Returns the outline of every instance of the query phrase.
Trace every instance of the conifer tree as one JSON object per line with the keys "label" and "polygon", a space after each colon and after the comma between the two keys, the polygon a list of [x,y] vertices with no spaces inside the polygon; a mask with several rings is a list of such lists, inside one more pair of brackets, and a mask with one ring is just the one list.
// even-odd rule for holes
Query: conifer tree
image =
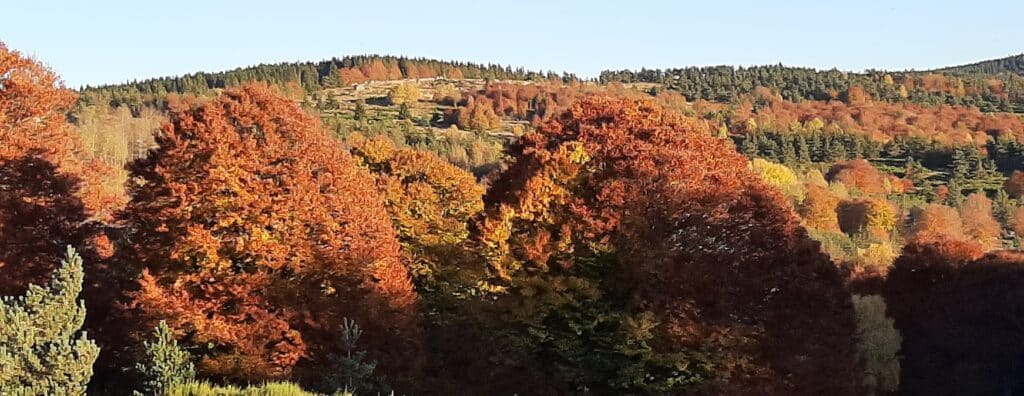
{"label": "conifer tree", "polygon": [[81,257],[69,246],[66,251],[66,258],[47,287],[31,285],[23,297],[4,297],[0,306],[0,394],[27,395],[82,395],[93,372],[92,366],[99,354],[99,347],[79,330],[85,320],[86,312],[84,304],[77,299],[82,289],[83,276],[83,265]]}
{"label": "conifer tree", "polygon": [[144,344],[146,357],[144,362],[137,364],[136,368],[144,379],[143,385],[147,394],[160,394],[166,391],[171,386],[185,383],[194,379],[195,375],[195,369],[188,352],[181,348],[174,339],[172,331],[165,321],[161,321],[155,330],[155,339],[151,342],[147,340]]}

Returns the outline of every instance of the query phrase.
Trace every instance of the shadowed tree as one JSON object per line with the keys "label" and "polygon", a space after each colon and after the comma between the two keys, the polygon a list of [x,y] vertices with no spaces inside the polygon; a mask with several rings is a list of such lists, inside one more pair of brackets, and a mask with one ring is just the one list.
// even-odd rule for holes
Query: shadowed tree
{"label": "shadowed tree", "polygon": [[746,160],[724,141],[713,137],[697,122],[665,111],[650,102],[593,97],[584,99],[508,148],[512,163],[492,184],[485,198],[485,214],[475,228],[492,276],[482,287],[497,295],[508,323],[493,339],[535,352],[547,366],[547,378],[567,382],[570,389],[588,388],[598,392],[676,393],[684,391],[735,394],[857,394],[860,378],[854,343],[855,324],[850,297],[828,257],[808,238],[781,195],[748,169]]}
{"label": "shadowed tree", "polygon": [[1019,394],[1024,391],[1023,373],[1024,345],[1020,336],[1024,328],[1019,316],[1024,304],[1021,287],[1024,282],[1024,255],[1017,252],[995,252],[983,256],[980,247],[972,241],[940,241],[908,245],[890,273],[884,293],[888,308],[903,339],[900,353],[903,358],[900,381],[901,393],[936,395],[974,395]]}

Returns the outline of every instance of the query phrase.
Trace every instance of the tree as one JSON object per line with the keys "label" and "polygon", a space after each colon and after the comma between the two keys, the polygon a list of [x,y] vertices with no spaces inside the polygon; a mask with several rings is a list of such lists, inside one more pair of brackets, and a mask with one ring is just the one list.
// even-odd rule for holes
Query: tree
{"label": "tree", "polygon": [[363,392],[368,393],[373,387],[371,376],[375,368],[375,363],[366,361],[366,352],[359,349],[357,345],[363,332],[355,322],[345,318],[342,323],[340,339],[341,350],[330,358],[331,364],[330,368],[331,372],[327,375],[327,387],[337,394],[341,392]]}
{"label": "tree", "polygon": [[863,88],[859,86],[854,85],[850,86],[846,93],[846,102],[852,105],[863,105],[869,103],[871,100],[871,96]]}
{"label": "tree", "polygon": [[66,113],[74,106],[76,95],[64,86],[55,74],[40,63],[9,49],[0,42],[0,247],[0,294],[22,294],[30,284],[42,284],[48,280],[69,245],[79,247],[88,260],[95,261],[90,242],[97,234],[91,220],[104,218],[123,202],[118,192],[105,189],[104,180],[110,176],[111,168],[102,162],[85,158],[79,136],[67,121]]}
{"label": "tree", "polygon": [[170,104],[170,122],[165,125],[156,150],[133,166],[133,176],[140,180],[131,188],[131,201],[121,217],[133,236],[123,261],[141,263],[144,272],[131,304],[146,319],[164,319],[173,331],[186,334],[187,345],[197,352],[199,373],[241,381],[288,377],[304,357],[310,357],[310,370],[335,347],[336,331],[344,318],[358,318],[373,335],[367,339],[368,350],[389,374],[410,373],[418,363],[418,333],[414,318],[416,299],[408,273],[399,258],[399,245],[371,175],[363,169],[321,127],[319,123],[267,85],[254,84],[226,90],[219,98],[204,103],[188,102]]}
{"label": "tree", "polygon": [[99,354],[99,348],[80,329],[85,320],[86,312],[84,303],[78,300],[84,278],[82,260],[71,246],[66,248],[66,257],[46,288],[31,284],[23,297],[4,297],[0,306],[0,394],[15,394],[77,395],[83,394],[93,372],[92,366]]}
{"label": "tree", "polygon": [[525,327],[526,334],[510,337],[519,348],[545,356],[548,370],[569,383],[569,390],[584,386],[607,393],[679,393],[686,390],[728,394],[814,393],[845,394],[858,392],[860,369],[855,360],[853,307],[834,266],[798,224],[782,196],[748,169],[745,158],[701,127],[698,120],[681,117],[645,101],[593,97],[584,99],[508,148],[512,163],[493,181],[485,199],[485,213],[475,228],[492,276],[484,286],[495,295],[507,319],[502,335]]}
{"label": "tree", "polygon": [[751,160],[751,167],[754,172],[758,174],[769,184],[777,187],[783,192],[785,196],[793,201],[798,203],[802,201],[806,193],[804,186],[798,179],[796,175],[791,169],[784,165],[771,162],[758,158]]}
{"label": "tree", "polygon": [[960,207],[960,215],[963,225],[963,229],[965,236],[980,243],[988,249],[993,249],[999,246],[1002,228],[998,221],[994,218],[992,208],[992,201],[982,194],[976,193],[972,193],[966,199]]}
{"label": "tree", "polygon": [[857,189],[860,193],[872,196],[883,196],[889,193],[885,182],[885,175],[865,160],[861,159],[856,159],[833,165],[825,177],[830,181],[836,181],[841,182],[848,187]]}
{"label": "tree", "polygon": [[807,187],[807,192],[806,197],[799,207],[799,213],[804,222],[805,226],[815,229],[827,231],[839,231],[840,229],[837,214],[837,210],[840,200],[828,187],[810,183]]}
{"label": "tree", "polygon": [[[448,259],[459,253],[469,234],[467,225],[482,209],[483,187],[478,184],[472,174],[457,167],[429,152],[409,149],[396,149],[390,140],[382,137],[367,139],[360,136],[352,136],[349,140],[353,155],[377,177],[377,184],[384,196],[386,208],[403,247],[412,262],[413,272],[419,281],[432,283],[443,275]],[[439,286],[433,283],[428,289]]]}
{"label": "tree", "polygon": [[1024,196],[1024,173],[1016,169],[1009,178],[1004,182],[1004,190],[1009,194],[1011,198],[1018,199]]}
{"label": "tree", "polygon": [[144,363],[137,363],[136,368],[143,380],[144,391],[148,394],[164,394],[170,387],[194,380],[195,376],[195,368],[191,360],[191,355],[177,344],[172,331],[165,321],[160,321],[154,332],[154,341],[144,341],[145,354]]}
{"label": "tree", "polygon": [[908,245],[890,273],[886,283],[884,295],[895,326],[902,335],[900,394],[1016,394],[1024,390],[1019,362],[1024,356],[1024,345],[1018,335],[1023,330],[1017,314],[1021,308],[1020,288],[1024,277],[1024,258],[1018,252],[997,252],[984,255],[977,243],[948,241]]}
{"label": "tree", "polygon": [[949,239],[958,241],[965,240],[965,236],[963,228],[963,223],[959,214],[954,208],[948,206],[937,204],[930,204],[923,209],[917,216],[913,228],[914,238],[920,241],[931,241],[943,239]]}
{"label": "tree", "polygon": [[456,121],[457,125],[463,129],[481,132],[496,129],[500,127],[500,119],[495,112],[488,99],[482,97],[481,99],[468,101],[466,106],[462,107],[457,110]]}
{"label": "tree", "polygon": [[399,84],[390,90],[388,94],[388,98],[392,105],[414,104],[421,98],[421,92],[416,84],[407,82]]}
{"label": "tree", "polygon": [[865,362],[866,386],[872,394],[886,394],[896,391],[899,385],[900,371],[899,351],[902,341],[900,334],[895,330],[892,319],[886,316],[886,305],[884,299],[878,295],[853,295],[853,304],[857,314],[858,340],[858,349],[862,358]]}

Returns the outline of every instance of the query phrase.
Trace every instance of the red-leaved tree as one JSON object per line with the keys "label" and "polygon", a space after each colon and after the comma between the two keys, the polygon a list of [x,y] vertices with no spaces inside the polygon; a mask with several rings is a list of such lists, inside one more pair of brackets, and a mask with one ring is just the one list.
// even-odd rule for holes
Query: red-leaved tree
{"label": "red-leaved tree", "polygon": [[[697,120],[680,117],[647,101],[588,97],[509,147],[512,163],[493,183],[485,198],[485,214],[476,228],[492,277],[485,287],[513,301],[509,316],[521,315],[519,326],[546,331],[548,341],[540,341],[542,353],[572,362],[589,362],[586,355],[611,356],[601,326],[591,329],[560,312],[586,316],[603,309],[594,320],[613,315],[627,315],[619,329],[652,348],[638,355],[650,358],[643,366],[650,378],[667,376],[677,382],[666,384],[630,376],[630,368],[620,367],[611,381],[634,391],[676,393],[687,389],[730,394],[856,394],[859,380],[854,348],[854,320],[850,298],[830,260],[806,234],[778,192],[763,183],[726,141],[712,137]],[[564,351],[554,333],[565,320],[576,333],[594,339],[591,351]],[[686,370],[664,370],[658,363],[681,358],[683,351],[708,353],[683,359]],[[588,372],[563,373],[551,370],[590,387],[601,386],[601,375],[588,384]]]}
{"label": "red-leaved tree", "polygon": [[320,123],[268,86],[255,84],[227,90],[220,97],[204,103],[188,100],[170,105],[170,119],[158,139],[158,148],[132,166],[138,182],[131,187],[131,200],[124,214],[133,257],[144,269],[139,290],[131,294],[132,304],[145,318],[164,319],[200,356],[200,372],[242,382],[289,377],[305,357],[316,366],[340,344],[339,326],[344,318],[354,319],[363,329],[367,358],[379,362],[380,373],[396,379],[418,365],[418,333],[414,318],[417,299],[406,268],[400,263],[398,242],[373,177],[321,128]]}

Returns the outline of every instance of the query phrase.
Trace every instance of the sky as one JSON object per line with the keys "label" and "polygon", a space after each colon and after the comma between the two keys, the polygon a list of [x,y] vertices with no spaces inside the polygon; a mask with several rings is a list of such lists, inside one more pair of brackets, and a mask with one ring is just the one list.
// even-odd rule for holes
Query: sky
{"label": "sky", "polygon": [[419,1],[258,1],[76,1],[10,1],[1,6],[0,41],[51,66],[72,88],[202,71],[218,71],[256,64],[289,61],[312,61],[358,54],[388,54],[522,66],[532,70],[568,71],[584,77],[594,77],[602,70],[718,65],[749,65],[778,64],[858,71],[869,69],[928,69],[1024,53],[1024,0],[1002,0],[975,2],[937,0],[919,1],[756,1],[734,0],[670,1],[465,1],[443,0]]}

